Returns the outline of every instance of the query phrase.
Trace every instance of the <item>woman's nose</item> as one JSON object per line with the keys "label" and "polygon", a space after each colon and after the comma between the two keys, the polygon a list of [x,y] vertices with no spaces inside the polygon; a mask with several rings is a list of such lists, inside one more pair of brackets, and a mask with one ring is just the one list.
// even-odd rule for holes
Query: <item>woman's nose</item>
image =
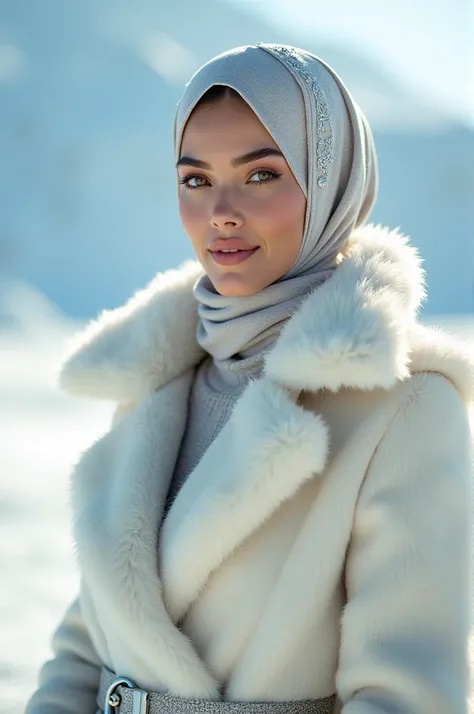
{"label": "woman's nose", "polygon": [[239,229],[244,223],[243,215],[228,202],[220,201],[213,206],[210,221],[212,228],[222,229],[230,227]]}

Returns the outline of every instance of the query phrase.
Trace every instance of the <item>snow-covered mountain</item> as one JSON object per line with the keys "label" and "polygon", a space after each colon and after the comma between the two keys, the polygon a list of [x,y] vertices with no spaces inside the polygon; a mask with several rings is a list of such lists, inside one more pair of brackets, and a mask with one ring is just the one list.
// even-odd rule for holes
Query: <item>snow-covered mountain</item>
{"label": "snow-covered mountain", "polygon": [[0,175],[0,271],[9,277],[34,284],[70,316],[85,317],[122,302],[131,292],[145,284],[157,271],[171,267],[193,254],[178,220],[172,150],[172,124],[174,109],[186,80],[203,61],[232,46],[262,41],[277,41],[306,47],[329,62],[344,79],[373,124],[380,160],[381,182],[380,197],[371,219],[410,232],[426,260],[430,291],[427,313],[463,313],[474,312],[474,131],[455,122],[446,109],[433,106],[395,82],[367,58],[306,36],[275,29],[242,9],[218,0],[169,2],[112,0],[44,0],[40,3],[3,3],[0,30]]}

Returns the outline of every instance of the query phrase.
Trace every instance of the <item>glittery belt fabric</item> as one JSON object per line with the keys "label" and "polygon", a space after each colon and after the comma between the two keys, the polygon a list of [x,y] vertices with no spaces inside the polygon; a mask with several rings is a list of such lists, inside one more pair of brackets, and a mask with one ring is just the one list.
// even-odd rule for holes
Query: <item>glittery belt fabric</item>
{"label": "glittery belt fabric", "polygon": [[[266,702],[242,702],[198,700],[187,699],[154,692],[149,692],[136,688],[131,680],[125,677],[121,678],[103,666],[101,673],[99,692],[97,700],[98,707],[97,714],[280,714],[333,714],[336,701],[336,695],[318,699]],[[121,679],[123,684],[116,683]]]}

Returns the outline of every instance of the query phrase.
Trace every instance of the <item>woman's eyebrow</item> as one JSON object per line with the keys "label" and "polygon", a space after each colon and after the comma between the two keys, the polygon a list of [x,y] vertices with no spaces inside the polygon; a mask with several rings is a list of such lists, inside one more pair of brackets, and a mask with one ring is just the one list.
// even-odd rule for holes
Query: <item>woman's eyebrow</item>
{"label": "woman's eyebrow", "polygon": [[232,158],[231,165],[235,168],[247,163],[271,156],[276,156],[283,157],[283,153],[278,149],[270,147],[266,148],[262,148],[252,151],[241,156],[233,159]]}
{"label": "woman's eyebrow", "polygon": [[[276,156],[283,157],[283,153],[278,149],[268,147],[254,150],[231,160],[231,165],[235,168],[247,163],[271,156]],[[187,156],[183,156],[177,162],[176,167],[187,165],[192,167],[210,170],[212,166],[206,162]]]}

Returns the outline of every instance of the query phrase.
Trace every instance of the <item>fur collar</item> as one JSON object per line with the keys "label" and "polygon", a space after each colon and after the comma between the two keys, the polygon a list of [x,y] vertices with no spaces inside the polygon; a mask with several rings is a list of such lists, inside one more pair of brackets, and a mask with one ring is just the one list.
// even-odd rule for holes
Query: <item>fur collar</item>
{"label": "fur collar", "polygon": [[[441,332],[421,327],[416,321],[417,312],[425,296],[424,274],[418,252],[398,230],[390,230],[381,226],[367,225],[354,231],[348,244],[343,261],[330,279],[310,293],[300,307],[288,321],[266,360],[265,375],[291,389],[314,391],[325,388],[335,391],[344,386],[363,389],[390,388],[399,380],[407,378],[414,365],[418,371],[427,368],[444,373],[470,401],[473,378],[473,360],[468,348]],[[125,402],[135,402],[168,383],[198,363],[206,355],[195,339],[198,316],[192,288],[203,269],[197,261],[188,261],[178,268],[158,274],[145,289],[138,292],[121,308],[104,312],[74,339],[59,377],[60,385],[70,393]]]}

